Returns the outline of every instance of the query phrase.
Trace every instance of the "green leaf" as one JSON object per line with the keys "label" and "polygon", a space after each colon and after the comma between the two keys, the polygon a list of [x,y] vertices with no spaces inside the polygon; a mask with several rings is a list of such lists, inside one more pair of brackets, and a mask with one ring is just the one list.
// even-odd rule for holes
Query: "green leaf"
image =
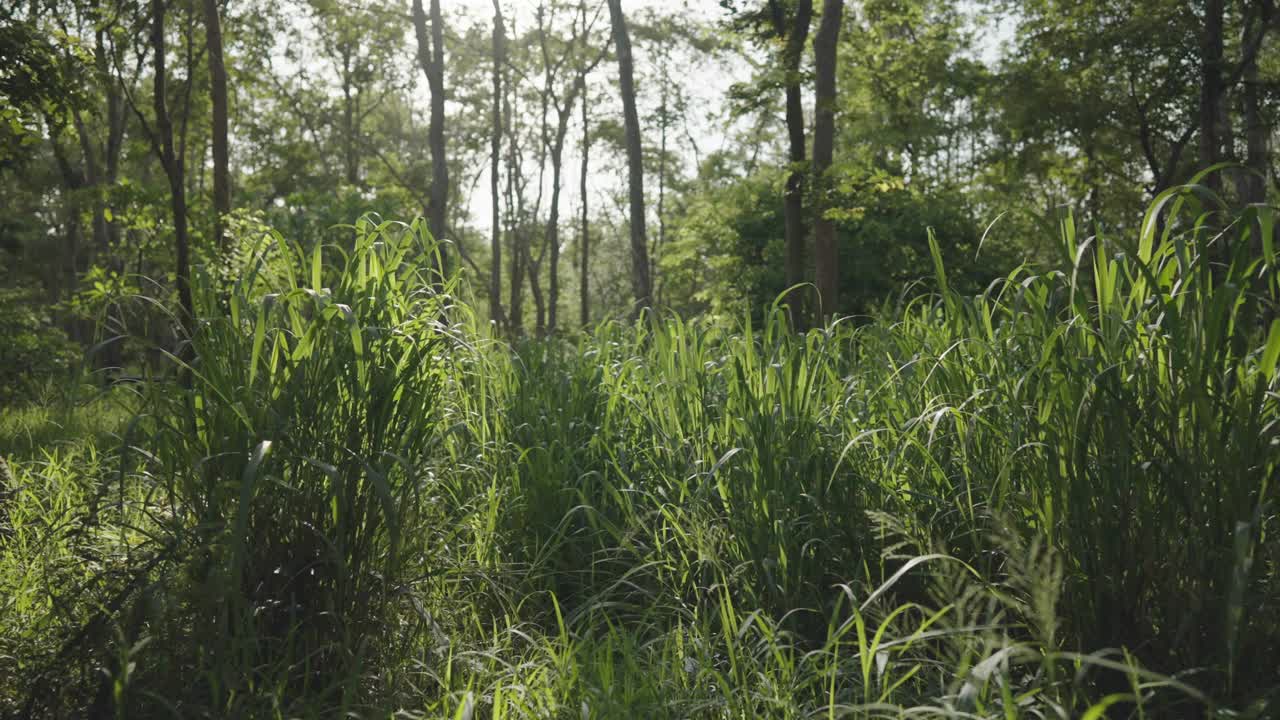
{"label": "green leaf", "polygon": [[1131,701],[1135,699],[1131,694],[1125,693],[1116,693],[1105,697],[1099,702],[1093,705],[1081,716],[1081,720],[1098,720],[1105,717],[1106,710],[1112,705],[1118,702],[1127,701]]}
{"label": "green leaf", "polygon": [[250,372],[249,385],[252,386],[255,380],[265,338],[266,316],[266,310],[265,303],[259,304],[250,361]]}
{"label": "green leaf", "polygon": [[1270,266],[1274,266],[1276,255],[1274,241],[1275,219],[1275,213],[1273,208],[1268,206],[1261,206],[1256,208],[1257,216],[1260,228],[1261,242],[1266,263]]}
{"label": "green leaf", "polygon": [[1274,320],[1270,327],[1260,363],[1260,368],[1265,377],[1269,380],[1275,374],[1277,363],[1280,358],[1280,319]]}
{"label": "green leaf", "polygon": [[311,281],[312,289],[318,292],[321,288],[322,274],[322,244],[318,241],[313,249],[311,264]]}

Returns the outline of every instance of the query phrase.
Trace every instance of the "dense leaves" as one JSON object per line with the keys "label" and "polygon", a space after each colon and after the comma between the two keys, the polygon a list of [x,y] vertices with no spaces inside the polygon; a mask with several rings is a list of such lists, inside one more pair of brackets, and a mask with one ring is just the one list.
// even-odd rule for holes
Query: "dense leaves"
{"label": "dense leaves", "polygon": [[82,354],[81,348],[71,340],[47,310],[43,313],[37,309],[39,292],[35,287],[21,287],[0,289],[0,301],[7,310],[0,314],[0,337],[4,340],[0,345],[0,403],[8,404],[36,399],[50,383],[63,383],[72,380]]}

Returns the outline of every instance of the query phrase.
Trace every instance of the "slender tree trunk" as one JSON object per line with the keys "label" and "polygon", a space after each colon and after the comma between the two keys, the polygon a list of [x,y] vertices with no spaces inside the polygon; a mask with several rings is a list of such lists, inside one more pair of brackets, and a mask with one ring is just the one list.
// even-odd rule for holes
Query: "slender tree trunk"
{"label": "slender tree trunk", "polygon": [[[554,101],[557,121],[551,148],[552,174],[552,192],[546,236],[550,251],[549,282],[550,286],[548,328],[549,333],[555,333],[559,328],[560,286],[559,262],[560,258],[560,201],[562,192],[563,166],[563,153],[575,103],[584,92],[586,75],[604,58],[607,49],[602,49],[593,61],[578,66],[576,74],[562,101],[551,92],[553,78],[546,42],[546,37],[540,14],[538,27],[543,33],[543,60],[548,64],[547,75],[547,96]],[[580,2],[578,6],[580,14],[573,31],[570,47],[559,62],[566,62],[571,56],[572,49],[580,45],[584,52],[587,48],[587,33],[589,29],[586,12],[586,2]],[[584,110],[586,101],[583,97]]]}
{"label": "slender tree trunk", "polygon": [[440,0],[430,0],[432,48],[431,71],[428,78],[431,91],[429,138],[432,162],[432,182],[430,196],[432,214],[429,220],[431,232],[440,241],[446,236],[447,203],[449,192],[449,174],[446,154],[445,127],[445,110],[443,21]]}
{"label": "slender tree trunk", "polygon": [[[81,256],[83,231],[80,223],[81,207],[80,192],[90,183],[90,171],[86,168],[74,167],[60,144],[59,139],[63,128],[47,113],[44,119],[48,128],[51,149],[62,179],[62,197],[65,216],[65,245],[57,258],[66,262],[53,264],[49,277],[55,303],[60,302],[64,294],[74,294],[83,270]],[[69,316],[63,316],[60,320],[74,341],[81,342],[84,334],[81,322]],[[84,140],[83,132],[78,130],[82,144]]]}
{"label": "slender tree trunk", "polygon": [[668,127],[668,98],[669,90],[664,57],[659,115],[660,125],[657,219],[658,232],[650,254],[650,274],[655,302],[659,301],[661,296],[661,286],[657,276],[657,261],[665,241],[665,209]]}
{"label": "slender tree trunk", "polygon": [[813,177],[818,191],[815,204],[814,232],[815,242],[815,278],[820,299],[818,311],[819,323],[829,319],[838,307],[839,295],[838,252],[834,222],[824,216],[829,203],[830,182],[827,174],[832,162],[834,135],[834,117],[836,97],[836,66],[838,42],[843,15],[843,0],[824,0],[822,16],[814,43],[815,65],[815,114],[813,152]]}
{"label": "slender tree trunk", "polygon": [[[799,69],[812,18],[812,0],[799,0],[795,13],[788,28],[779,0],[770,0],[776,31],[787,36],[784,54],[785,80],[785,117],[788,135],[788,157],[791,167],[786,182],[784,198],[784,229],[786,248],[785,271],[787,287],[804,282],[806,232],[804,214],[806,143],[801,81]],[[804,322],[803,295],[795,295],[788,305],[793,308],[790,314],[794,329],[803,329]]]}
{"label": "slender tree trunk", "polygon": [[[100,204],[96,211],[103,225],[105,237],[99,249],[107,269],[119,272],[123,270],[123,258],[121,254],[121,225],[111,210],[111,191],[117,183],[124,136],[125,118],[120,80],[113,71],[108,56],[107,32],[100,27],[95,34],[94,62],[96,71],[105,93],[107,134],[105,145],[102,149],[103,161],[97,198]],[[122,342],[118,339],[109,343],[102,350],[101,361],[104,367],[117,368],[123,364]],[[114,320],[117,324],[107,335],[117,337],[125,334],[125,315],[117,310]]]}
{"label": "slender tree trunk", "polygon": [[100,28],[95,31],[94,56],[94,67],[98,80],[106,91],[108,132],[108,147],[100,148],[96,146],[83,122],[81,114],[77,108],[72,112],[85,161],[85,172],[87,184],[94,190],[93,209],[93,253],[106,256],[111,243],[111,231],[107,216],[107,187],[114,183],[115,177],[107,178],[103,173],[108,169],[100,166],[98,157],[101,151],[103,164],[110,164],[111,143],[115,117],[118,106],[118,97],[107,62],[105,30]]}
{"label": "slender tree trunk", "polygon": [[194,155],[197,159],[192,173],[185,173],[187,186],[186,197],[200,197],[204,192],[208,152],[209,145],[206,138],[200,137],[198,150]]}
{"label": "slender tree trunk", "polygon": [[[83,275],[82,268],[83,231],[80,218],[80,209],[75,201],[67,203],[66,250],[66,264],[63,270],[66,278],[63,282],[68,290],[68,294],[74,294],[78,287],[79,279]],[[73,316],[69,319],[68,326],[72,339],[78,343],[86,343],[85,322]]]}
{"label": "slender tree trunk", "polygon": [[[1205,0],[1205,5],[1201,41],[1201,92],[1199,108],[1199,160],[1202,170],[1218,162],[1221,156],[1221,137],[1219,132],[1220,114],[1219,106],[1222,92],[1223,28],[1224,22],[1225,0]],[[1216,174],[1206,179],[1206,186],[1216,190],[1221,186]]]}
{"label": "slender tree trunk", "polygon": [[625,142],[627,152],[629,175],[630,232],[632,263],[632,280],[636,314],[652,304],[652,289],[649,267],[646,233],[645,201],[643,183],[643,156],[634,82],[631,46],[626,20],[621,7],[621,0],[608,0],[614,41],[618,58],[620,90],[624,109]]}
{"label": "slender tree trunk", "polygon": [[573,108],[584,84],[581,75],[573,84],[565,99],[563,107],[557,107],[557,124],[551,151],[552,173],[552,191],[548,222],[546,228],[550,252],[549,283],[549,305],[548,332],[555,333],[558,327],[559,283],[559,267],[560,249],[559,234],[560,202],[563,171],[563,153]]}
{"label": "slender tree trunk", "polygon": [[95,254],[104,251],[108,243],[108,233],[102,184],[103,180],[98,162],[98,154],[88,130],[83,121],[80,111],[75,109],[72,114],[84,162],[84,185],[93,191],[92,242],[90,254]]}
{"label": "slender tree trunk", "polygon": [[[195,315],[190,280],[189,246],[183,157],[175,152],[173,126],[169,115],[166,97],[167,85],[165,36],[166,0],[151,0],[152,19],[151,40],[154,66],[153,81],[153,101],[161,162],[169,184],[176,245],[176,283],[179,300],[181,323],[189,333],[192,329]],[[184,343],[179,357],[190,359],[190,343]],[[189,375],[183,374],[189,383]]]}
{"label": "slender tree trunk", "polygon": [[540,338],[545,336],[547,331],[547,323],[546,306],[542,290],[540,272],[540,262],[533,259],[531,251],[531,243],[526,241],[523,247],[526,257],[526,266],[528,270],[528,280],[532,298],[534,302],[535,330],[535,336]]}
{"label": "slender tree trunk", "polygon": [[350,50],[344,48],[342,88],[343,96],[344,163],[344,175],[346,183],[353,186],[357,185],[359,181],[359,157],[357,151],[356,109],[355,111],[356,98],[353,94],[353,88],[351,79]]}
{"label": "slender tree trunk", "polygon": [[[539,127],[537,150],[538,154],[537,191],[532,211],[529,215],[529,229],[525,237],[526,268],[532,298],[534,302],[535,336],[541,338],[546,334],[546,317],[541,285],[541,262],[545,258],[547,236],[540,228],[534,229],[541,210],[545,186],[544,182],[550,146],[550,127],[548,115],[552,90],[552,62],[546,49],[547,33],[544,23],[547,3],[543,0],[538,3],[536,11],[537,29],[542,55],[542,63],[544,71],[544,81],[542,91],[539,96]],[[538,236],[541,241],[536,259],[533,254],[533,240]]]}
{"label": "slender tree trunk", "polygon": [[[1268,171],[1268,140],[1270,136],[1270,129],[1263,117],[1261,107],[1261,92],[1257,57],[1262,52],[1261,43],[1256,54],[1246,60],[1243,78],[1242,117],[1246,142],[1246,170],[1242,175],[1241,200],[1246,203],[1261,203],[1266,201],[1266,175]],[[1265,33],[1265,27],[1258,30]],[[1260,42],[1266,42],[1264,37]]]}
{"label": "slender tree trunk", "polygon": [[[431,93],[428,141],[431,155],[432,175],[429,197],[430,204],[428,222],[430,231],[437,242],[442,242],[447,232],[447,202],[449,190],[449,177],[446,154],[444,105],[445,101],[443,70],[443,22],[439,0],[430,0],[430,28],[428,33],[428,17],[421,0],[413,0],[413,19],[417,41],[419,62],[426,76]],[[441,245],[440,250],[443,260],[444,249]]]}
{"label": "slender tree trunk", "polygon": [[522,226],[517,221],[511,232],[511,254],[512,274],[510,293],[510,313],[508,319],[511,335],[517,337],[524,334],[524,319],[523,312],[525,263],[526,255],[523,247],[524,243]]}
{"label": "slender tree trunk", "polygon": [[[100,32],[97,45],[97,60],[100,75],[106,88],[108,134],[104,157],[105,174],[104,181],[109,188],[113,188],[118,180],[120,160],[122,154],[125,125],[125,107],[122,96],[121,79],[112,74],[107,58],[104,34]],[[114,218],[107,223],[108,245],[113,248],[118,248],[121,242],[122,228],[120,222]],[[113,258],[112,268],[118,270],[123,269],[123,259],[116,263]],[[110,207],[109,198],[105,206]]]}
{"label": "slender tree trunk", "polygon": [[565,112],[561,114],[551,155],[552,165],[552,194],[546,230],[550,254],[549,277],[549,301],[547,331],[554,334],[557,329],[557,307],[559,303],[559,210],[561,187],[563,148],[567,131],[568,116],[570,108],[566,107]]}
{"label": "slender tree trunk", "polygon": [[493,54],[493,67],[492,78],[493,94],[490,178],[491,208],[491,252],[489,296],[491,318],[498,328],[504,327],[505,321],[503,313],[501,292],[502,270],[502,247],[501,242],[499,180],[502,126],[502,74],[506,59],[505,27],[499,0],[493,0],[494,13],[492,46]]}
{"label": "slender tree trunk", "polygon": [[590,244],[588,202],[588,183],[590,143],[588,105],[585,89],[585,78],[579,77],[584,86],[581,110],[582,132],[582,151],[580,171],[581,231],[580,304],[580,323],[585,329],[589,324],[589,277]]}
{"label": "slender tree trunk", "polygon": [[231,196],[229,166],[227,77],[223,55],[223,44],[221,24],[218,11],[218,0],[203,0],[204,8],[207,52],[210,81],[211,116],[211,132],[213,163],[213,188],[214,234],[216,245],[220,250],[226,250],[225,217],[231,213]]}
{"label": "slender tree trunk", "polygon": [[511,281],[508,323],[511,336],[516,337],[523,334],[523,290],[525,255],[523,247],[524,202],[519,187],[517,152],[517,141],[513,124],[514,117],[511,99],[513,83],[506,83],[503,107],[505,132],[508,136],[506,171],[506,206],[508,210],[508,233],[510,237]]}

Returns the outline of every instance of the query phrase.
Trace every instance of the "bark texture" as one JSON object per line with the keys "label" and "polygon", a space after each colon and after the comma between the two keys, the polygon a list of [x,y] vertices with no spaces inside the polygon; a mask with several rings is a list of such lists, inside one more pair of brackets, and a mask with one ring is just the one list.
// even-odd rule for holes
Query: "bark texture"
{"label": "bark texture", "polygon": [[618,61],[620,90],[624,111],[625,141],[628,161],[630,238],[632,267],[632,282],[636,314],[652,304],[652,287],[649,269],[643,177],[643,156],[640,127],[637,109],[631,44],[626,19],[621,6],[621,0],[608,0],[614,41]]}
{"label": "bark texture", "polygon": [[838,250],[834,223],[825,216],[829,203],[827,174],[833,160],[834,116],[836,96],[836,67],[838,40],[843,16],[843,0],[824,0],[822,16],[814,42],[815,64],[815,115],[813,149],[813,177],[818,191],[814,202],[815,278],[819,297],[818,322],[826,321],[833,315],[839,299],[839,286]]}
{"label": "bark texture", "polygon": [[206,43],[210,85],[211,113],[211,134],[213,170],[214,235],[217,248],[224,250],[226,245],[224,218],[231,213],[231,198],[228,137],[228,107],[227,78],[223,53],[223,40],[217,0],[203,0],[205,20]]}
{"label": "bark texture", "polygon": [[489,296],[491,318],[499,328],[505,326],[502,302],[502,247],[499,182],[502,127],[502,79],[506,58],[505,25],[499,0],[493,0],[494,13],[492,46],[493,56],[492,87],[492,112],[490,182],[491,204],[491,252]]}

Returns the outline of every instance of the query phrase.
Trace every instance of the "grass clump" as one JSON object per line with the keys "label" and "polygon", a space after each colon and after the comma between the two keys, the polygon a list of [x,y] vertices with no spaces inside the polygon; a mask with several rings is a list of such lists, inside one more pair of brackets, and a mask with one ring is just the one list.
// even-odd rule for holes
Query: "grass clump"
{"label": "grass clump", "polygon": [[[0,572],[15,598],[0,616],[7,635],[0,706],[10,713],[108,711],[126,716],[355,717],[1268,717],[1276,714],[1280,645],[1275,514],[1280,336],[1272,238],[1263,211],[1205,213],[1191,193],[1169,193],[1134,242],[1062,233],[1063,267],[1018,270],[975,297],[952,292],[936,251],[935,293],[886,307],[877,319],[794,334],[778,307],[759,326],[711,327],[658,314],[572,338],[504,344],[479,330],[418,226],[360,221],[348,246],[297,248],[281,239],[225,294],[210,289],[175,381],[149,384],[120,444],[90,443],[94,462],[19,460],[9,539],[0,540]],[[60,588],[44,601],[34,587]]]}

